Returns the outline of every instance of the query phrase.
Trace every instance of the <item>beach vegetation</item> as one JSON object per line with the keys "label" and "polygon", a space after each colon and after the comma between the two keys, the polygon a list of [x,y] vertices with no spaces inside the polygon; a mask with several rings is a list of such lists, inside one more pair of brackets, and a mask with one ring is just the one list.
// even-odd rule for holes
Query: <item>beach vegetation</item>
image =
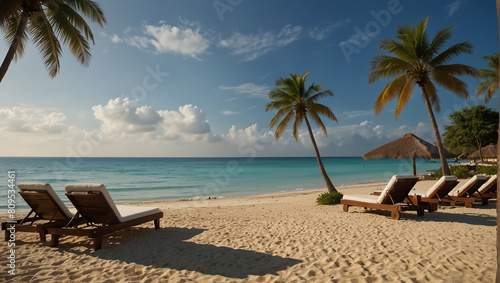
{"label": "beach vegetation", "polygon": [[452,125],[445,125],[445,132],[443,136],[444,145],[450,150],[457,155],[464,153],[469,154],[475,151],[479,150],[482,163],[483,161],[483,155],[481,151],[481,148],[489,144],[496,144],[498,139],[498,135],[497,131],[499,122],[499,113],[496,111],[483,105],[475,105],[477,106],[466,107],[459,111],[454,111],[449,117]]}
{"label": "beach vegetation", "polygon": [[[455,176],[460,179],[465,179],[469,178],[471,169],[472,170],[474,170],[474,168],[469,168],[469,166],[465,165],[466,166],[462,166],[458,165],[460,166],[452,166],[450,167],[450,171],[452,176]],[[443,175],[442,167],[440,167],[438,171],[435,174],[434,172],[434,177],[439,178],[441,178]]]}
{"label": "beach vegetation", "polygon": [[280,78],[275,82],[276,87],[269,92],[268,97],[272,101],[266,104],[266,111],[273,110],[277,110],[277,113],[270,123],[270,128],[277,126],[274,134],[276,139],[280,138],[284,133],[288,125],[293,121],[293,136],[298,143],[299,126],[305,121],[320,169],[322,175],[326,184],[328,192],[337,192],[325,170],[319,152],[311,127],[309,120],[310,119],[318,126],[326,137],[327,133],[326,128],[320,117],[321,114],[338,123],[337,119],[329,107],[317,102],[319,99],[333,95],[332,90],[323,90],[325,87],[313,83],[309,86],[306,86],[306,79],[309,72],[302,74],[291,73],[289,78]]}
{"label": "beach vegetation", "polygon": [[495,92],[497,92],[499,85],[499,53],[492,55],[488,55],[483,57],[488,63],[489,69],[480,69],[479,72],[480,78],[485,80],[478,85],[476,90],[477,94],[476,93],[477,98],[484,94],[484,98],[486,103],[490,100]]}
{"label": "beach vegetation", "polygon": [[371,61],[371,71],[368,78],[370,84],[380,79],[387,78],[396,78],[387,84],[377,98],[374,104],[374,110],[376,115],[380,114],[386,104],[397,98],[395,114],[396,121],[412,96],[416,86],[420,87],[422,94],[431,122],[440,156],[444,175],[450,175],[450,170],[445,156],[443,145],[434,113],[440,111],[440,102],[437,93],[437,85],[450,91],[459,97],[467,99],[469,95],[467,84],[457,77],[467,75],[478,78],[479,74],[474,67],[462,64],[448,64],[450,60],[464,53],[472,53],[473,45],[467,41],[454,44],[442,51],[443,47],[447,45],[451,35],[452,27],[445,28],[438,31],[436,35],[431,38],[427,32],[428,18],[421,20],[415,27],[407,24],[398,27],[396,39],[383,39],[378,47],[392,55],[378,55]]}
{"label": "beach vegetation", "polygon": [[331,193],[327,192],[321,194],[317,197],[316,201],[318,205],[325,205],[338,204],[343,197],[343,194],[336,192]]}
{"label": "beach vegetation", "polygon": [[498,169],[498,165],[486,166],[477,165],[477,169],[476,170],[477,174],[479,174],[491,176],[497,174]]}
{"label": "beach vegetation", "polygon": [[10,46],[0,68],[0,83],[4,77],[12,60],[16,61],[23,56],[27,44],[27,40],[31,39],[42,55],[44,65],[52,79],[58,74],[60,67],[60,58],[62,54],[61,42],[69,47],[71,52],[81,64],[88,66],[91,57],[89,40],[94,43],[93,33],[83,16],[98,24],[102,27],[107,22],[99,5],[93,1],[81,0],[68,1],[64,0],[58,1],[26,0],[1,0],[0,5],[0,28],[5,34],[5,39]]}

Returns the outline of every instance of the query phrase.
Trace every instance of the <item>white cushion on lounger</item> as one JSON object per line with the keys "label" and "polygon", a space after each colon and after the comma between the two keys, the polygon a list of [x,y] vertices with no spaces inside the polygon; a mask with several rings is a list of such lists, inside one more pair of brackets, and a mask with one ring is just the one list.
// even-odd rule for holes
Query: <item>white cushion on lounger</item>
{"label": "white cushion on lounger", "polygon": [[379,197],[380,196],[366,195],[344,195],[343,198],[345,200],[357,201],[371,203],[378,203],[377,201]]}
{"label": "white cushion on lounger", "polygon": [[68,209],[66,206],[57,195],[49,183],[29,183],[25,182],[23,183],[19,183],[18,186],[19,189],[24,192],[35,191],[45,191],[50,195],[62,212],[67,218],[72,218],[76,212],[76,209]]}
{"label": "white cushion on lounger", "polygon": [[77,192],[85,192],[96,191],[101,193],[107,201],[112,210],[115,214],[120,222],[124,222],[144,216],[151,215],[155,213],[160,212],[159,208],[149,207],[120,206],[117,207],[108,192],[106,188],[103,184],[68,184],[65,188],[68,193]]}
{"label": "white cushion on lounger", "polygon": [[159,208],[153,207],[147,207],[131,206],[117,205],[116,207],[120,213],[122,220],[119,221],[123,222],[150,215],[156,213],[160,212]]}
{"label": "white cushion on lounger", "polygon": [[418,195],[422,197],[427,197],[427,195],[428,191],[420,190],[411,190],[409,193],[409,195]]}
{"label": "white cushion on lounger", "polygon": [[389,192],[393,189],[394,189],[394,186],[397,180],[404,179],[413,179],[416,177],[413,175],[394,175],[390,180],[384,189],[381,193],[379,197],[378,195],[377,203],[383,203]]}
{"label": "white cushion on lounger", "polygon": [[486,180],[486,177],[483,175],[476,175],[471,178],[471,179],[458,189],[449,193],[450,196],[459,196],[463,191],[468,189],[476,180]]}
{"label": "white cushion on lounger", "polygon": [[455,176],[442,176],[427,192],[424,196],[423,194],[424,197],[429,197],[433,195],[437,190],[439,190],[442,185],[447,181],[456,181],[459,179]]}
{"label": "white cushion on lounger", "polygon": [[492,176],[491,176],[489,180],[481,186],[478,190],[478,192],[482,194],[483,193],[484,193],[489,189],[487,189],[490,185],[492,183],[497,181],[497,176],[496,174]]}

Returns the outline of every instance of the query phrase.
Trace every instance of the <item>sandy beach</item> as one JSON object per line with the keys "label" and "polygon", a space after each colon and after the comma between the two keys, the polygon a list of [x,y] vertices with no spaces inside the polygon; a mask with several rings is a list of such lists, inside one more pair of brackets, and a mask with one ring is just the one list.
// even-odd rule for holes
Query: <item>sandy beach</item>
{"label": "sandy beach", "polygon": [[[495,273],[496,200],[491,200],[489,205],[470,208],[459,206],[440,207],[438,211],[419,218],[415,212],[405,212],[399,221],[392,220],[388,211],[366,211],[362,208],[352,207],[348,213],[342,211],[342,205],[316,206],[315,199],[323,190],[316,190],[239,198],[196,201],[158,202],[137,205],[158,206],[164,213],[160,230],[155,230],[152,222],[106,236],[101,250],[93,251],[91,240],[74,237],[63,237],[59,246],[54,248],[39,242],[36,234],[18,233],[16,237],[16,275],[7,275],[7,257],[1,256],[0,263],[3,267],[0,281],[33,282],[283,282],[493,282]],[[384,188],[384,184],[369,184],[338,188],[343,194],[361,194]],[[419,181],[415,189],[429,189],[435,181]],[[0,251],[7,255],[7,242]]]}

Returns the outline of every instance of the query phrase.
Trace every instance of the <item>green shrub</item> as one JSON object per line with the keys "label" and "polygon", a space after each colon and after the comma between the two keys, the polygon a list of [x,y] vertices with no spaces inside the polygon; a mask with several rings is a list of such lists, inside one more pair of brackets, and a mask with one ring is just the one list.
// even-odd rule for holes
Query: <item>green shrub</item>
{"label": "green shrub", "polygon": [[[450,166],[450,171],[451,175],[455,176],[460,179],[465,179],[469,178],[469,167],[467,166]],[[442,169],[442,167],[440,167],[440,169],[434,175],[435,177],[440,178],[443,176]]]}
{"label": "green shrub", "polygon": [[317,204],[322,205],[338,204],[342,198],[344,196],[340,193],[336,192],[331,193],[325,192],[318,196],[317,201],[316,199]]}
{"label": "green shrub", "polygon": [[477,168],[477,174],[493,175],[497,174],[498,167],[496,166],[482,166],[478,165]]}

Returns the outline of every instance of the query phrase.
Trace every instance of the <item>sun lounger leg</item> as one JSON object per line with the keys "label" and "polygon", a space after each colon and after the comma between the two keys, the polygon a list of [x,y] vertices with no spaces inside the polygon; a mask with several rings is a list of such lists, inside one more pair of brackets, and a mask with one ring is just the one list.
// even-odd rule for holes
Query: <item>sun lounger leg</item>
{"label": "sun lounger leg", "polygon": [[398,220],[400,217],[400,211],[399,213],[398,209],[394,209],[393,211],[392,209],[391,216],[394,220]]}
{"label": "sun lounger leg", "polygon": [[154,221],[154,225],[156,230],[160,229],[160,220],[159,219],[155,219]]}
{"label": "sun lounger leg", "polygon": [[94,250],[96,251],[102,248],[102,236],[98,236],[94,238]]}
{"label": "sun lounger leg", "polygon": [[420,216],[424,216],[424,212],[425,213],[423,208],[422,208],[418,210],[417,211],[417,215]]}
{"label": "sun lounger leg", "polygon": [[58,246],[59,242],[59,237],[60,239],[61,235],[58,235],[52,234],[51,239],[50,247],[51,245],[51,247],[55,247]]}
{"label": "sun lounger leg", "polygon": [[39,234],[40,238],[41,243],[42,242],[46,242],[46,237],[45,228],[41,225],[37,225],[37,230]]}
{"label": "sun lounger leg", "polygon": [[343,210],[344,212],[348,212],[349,208],[349,205],[345,204],[343,206]]}
{"label": "sun lounger leg", "polygon": [[428,208],[428,212],[430,213],[434,212],[438,210],[438,204],[436,203],[429,203]]}
{"label": "sun lounger leg", "polygon": [[472,202],[465,202],[465,207],[468,208],[472,208],[473,206]]}

